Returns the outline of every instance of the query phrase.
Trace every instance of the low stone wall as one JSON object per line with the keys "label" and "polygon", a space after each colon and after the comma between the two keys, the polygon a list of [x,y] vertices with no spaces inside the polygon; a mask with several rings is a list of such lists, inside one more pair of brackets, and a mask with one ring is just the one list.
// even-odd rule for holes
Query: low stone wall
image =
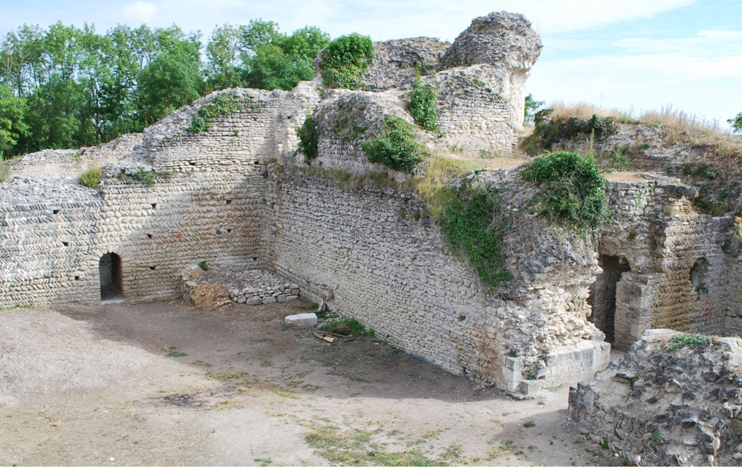
{"label": "low stone wall", "polygon": [[[742,460],[742,338],[710,338],[683,346],[678,338],[693,340],[691,336],[668,330],[648,330],[620,362],[612,364],[592,380],[570,389],[570,418],[581,431],[597,442],[607,442],[613,450],[637,465],[731,465]],[[717,452],[714,448],[715,437],[720,445]]]}

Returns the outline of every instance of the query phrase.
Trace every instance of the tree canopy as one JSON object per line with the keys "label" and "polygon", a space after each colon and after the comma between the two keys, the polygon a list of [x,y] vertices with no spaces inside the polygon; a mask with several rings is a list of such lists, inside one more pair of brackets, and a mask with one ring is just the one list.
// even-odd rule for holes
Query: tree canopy
{"label": "tree canopy", "polygon": [[24,25],[6,34],[0,45],[0,159],[48,148],[68,148],[98,144],[130,132],[137,132],[179,108],[212,91],[234,87],[290,90],[301,80],[311,80],[314,75],[313,62],[318,52],[330,42],[329,35],[315,27],[306,27],[289,34],[280,32],[277,23],[257,19],[246,25],[224,25],[215,27],[204,48],[199,33],[186,33],[174,25],[168,28],[131,27],[121,24],[99,35],[93,25],[84,24],[82,28],[55,23],[46,29],[36,26]]}

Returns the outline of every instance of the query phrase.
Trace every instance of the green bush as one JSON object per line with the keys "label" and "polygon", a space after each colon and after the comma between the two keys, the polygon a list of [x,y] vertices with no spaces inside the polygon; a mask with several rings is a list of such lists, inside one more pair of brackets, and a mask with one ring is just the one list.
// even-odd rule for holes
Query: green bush
{"label": "green bush", "polygon": [[100,182],[102,173],[102,168],[91,168],[83,172],[80,176],[78,181],[82,185],[90,188],[94,188],[98,186]]}
{"label": "green bush", "polygon": [[305,162],[309,163],[309,162],[317,157],[318,153],[318,149],[319,137],[320,135],[317,121],[313,118],[311,113],[308,113],[302,126],[297,128],[296,129],[296,133],[300,140],[298,147],[299,151],[303,153],[305,157]]}
{"label": "green bush", "polygon": [[439,127],[437,123],[438,114],[437,101],[437,91],[430,86],[422,84],[419,76],[417,76],[414,82],[412,91],[410,94],[410,101],[407,108],[412,116],[416,123],[426,130],[432,132],[438,131]]}
{"label": "green bush", "polygon": [[395,170],[406,172],[410,172],[423,160],[421,147],[416,140],[413,126],[401,118],[387,114],[380,137],[362,142],[362,146],[370,162],[381,163]]}
{"label": "green bush", "polygon": [[531,155],[535,155],[542,149],[550,151],[553,145],[563,139],[592,138],[596,141],[600,141],[615,133],[616,129],[614,119],[610,117],[602,118],[594,114],[590,119],[584,119],[576,116],[551,118],[552,108],[540,110],[534,114],[534,121],[535,125],[533,133],[525,139],[524,144],[526,151]]}
{"label": "green bush", "polygon": [[151,188],[155,185],[156,181],[156,174],[152,171],[145,171],[143,167],[139,167],[137,173],[133,174],[126,174],[122,176],[126,180],[134,181],[142,183]]}
{"label": "green bush", "polygon": [[319,328],[323,331],[329,332],[337,334],[359,336],[365,336],[374,337],[376,332],[372,329],[366,329],[365,326],[354,318],[344,318],[340,320],[333,320]]}
{"label": "green bush", "polygon": [[323,51],[320,66],[324,86],[329,88],[362,89],[363,85],[361,77],[372,61],[374,49],[373,43],[369,37],[355,33],[334,39]]}
{"label": "green bush", "polygon": [[503,215],[497,191],[481,188],[473,189],[464,184],[450,200],[444,211],[441,221],[443,237],[451,253],[455,256],[465,255],[483,282],[493,288],[501,287],[512,278],[501,255],[499,242],[509,226]]}
{"label": "green bush", "polygon": [[206,261],[202,261],[198,263],[198,267],[202,269],[204,271],[208,271],[209,269],[208,265],[207,265]]}
{"label": "green bush", "polygon": [[606,181],[601,177],[592,157],[584,157],[580,154],[562,151],[545,155],[526,165],[522,175],[524,180],[546,185],[545,195],[536,199],[539,214],[551,221],[562,221],[578,229],[597,228],[602,222],[611,217],[606,205]]}
{"label": "green bush", "polygon": [[728,119],[727,122],[733,126],[735,132],[742,132],[742,112],[740,112],[736,117],[732,119]]}
{"label": "green bush", "polygon": [[202,105],[198,112],[198,116],[193,119],[191,125],[185,130],[189,132],[205,132],[211,125],[207,122],[219,116],[226,115],[236,112],[239,108],[240,104],[240,100],[234,93],[223,93],[216,96],[211,103]]}

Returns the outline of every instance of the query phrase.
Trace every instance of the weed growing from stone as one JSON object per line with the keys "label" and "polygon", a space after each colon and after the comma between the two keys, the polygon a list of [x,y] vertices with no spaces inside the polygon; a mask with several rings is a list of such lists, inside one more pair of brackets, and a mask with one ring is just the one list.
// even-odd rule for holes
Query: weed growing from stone
{"label": "weed growing from stone", "polygon": [[125,174],[121,177],[125,180],[136,181],[142,183],[151,189],[156,183],[156,174],[152,171],[145,171],[143,167],[139,167],[137,172],[133,174]]}
{"label": "weed growing from stone", "polygon": [[500,251],[500,241],[509,225],[503,213],[496,190],[481,188],[473,188],[469,185],[462,185],[445,209],[441,222],[441,228],[444,240],[454,256],[464,255],[478,274],[482,282],[493,288],[500,288],[512,277],[505,264]]}
{"label": "weed growing from stone", "polygon": [[320,65],[323,85],[328,88],[342,88],[355,90],[363,88],[362,76],[372,61],[374,49],[372,41],[369,37],[355,33],[343,36],[332,41],[322,52],[322,58]]}
{"label": "weed growing from stone", "polygon": [[535,423],[531,421],[529,421],[525,423],[522,425],[526,428],[530,428],[535,427]]}
{"label": "weed growing from stone", "polygon": [[296,133],[300,141],[298,147],[299,151],[304,154],[305,160],[308,163],[317,157],[318,153],[318,146],[320,133],[317,121],[313,117],[311,113],[308,113],[302,125],[302,126],[296,128]]}
{"label": "weed growing from stone", "polygon": [[383,164],[395,170],[406,172],[411,172],[423,159],[422,150],[416,140],[412,125],[401,118],[388,114],[385,118],[384,127],[378,137],[363,142],[362,146],[370,162]]}
{"label": "weed growing from stone", "polygon": [[680,350],[686,347],[696,347],[700,345],[704,345],[710,343],[711,339],[709,336],[703,336],[698,334],[694,335],[682,334],[673,336],[670,340],[667,350],[672,352]]}
{"label": "weed growing from stone", "polygon": [[438,110],[437,91],[432,87],[427,85],[423,85],[420,78],[419,63],[417,73],[410,96],[410,101],[406,107],[417,124],[426,130],[432,132],[436,132],[440,129],[437,123],[438,115]]}
{"label": "weed growing from stone", "polygon": [[193,133],[204,132],[211,127],[209,121],[217,117],[230,114],[236,112],[239,108],[240,99],[234,93],[223,93],[216,96],[211,103],[202,105],[198,112],[198,116],[193,119],[190,126],[185,130]]}
{"label": "weed growing from stone", "polygon": [[660,431],[658,430],[656,430],[652,432],[651,437],[651,441],[657,442],[662,440],[662,435]]}
{"label": "weed growing from stone", "polygon": [[82,185],[90,188],[94,188],[98,186],[100,182],[102,174],[102,169],[97,167],[95,168],[91,168],[83,172],[79,177],[78,182]]}
{"label": "weed growing from stone", "polygon": [[202,261],[198,263],[198,267],[202,269],[203,271],[207,271],[210,269],[205,261]]}
{"label": "weed growing from stone", "polygon": [[610,218],[610,212],[607,207],[606,196],[606,181],[600,176],[599,171],[592,157],[584,157],[577,153],[559,151],[543,156],[526,165],[522,173],[523,180],[545,185],[545,194],[534,199],[538,213],[550,221],[559,221],[580,230],[596,229],[606,220]]}
{"label": "weed growing from stone", "polygon": [[178,350],[176,346],[170,346],[168,349],[168,354],[167,352],[166,357],[173,358],[177,358],[185,356],[187,356],[187,354]]}

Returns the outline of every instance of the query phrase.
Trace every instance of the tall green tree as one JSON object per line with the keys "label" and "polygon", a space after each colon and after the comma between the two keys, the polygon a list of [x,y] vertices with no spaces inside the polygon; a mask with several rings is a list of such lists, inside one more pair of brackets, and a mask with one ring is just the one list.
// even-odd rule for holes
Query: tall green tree
{"label": "tall green tree", "polygon": [[0,84],[0,161],[7,159],[15,155],[14,150],[19,138],[27,134],[28,128],[24,121],[24,116],[26,104],[24,98],[15,96],[11,87],[4,84]]}

